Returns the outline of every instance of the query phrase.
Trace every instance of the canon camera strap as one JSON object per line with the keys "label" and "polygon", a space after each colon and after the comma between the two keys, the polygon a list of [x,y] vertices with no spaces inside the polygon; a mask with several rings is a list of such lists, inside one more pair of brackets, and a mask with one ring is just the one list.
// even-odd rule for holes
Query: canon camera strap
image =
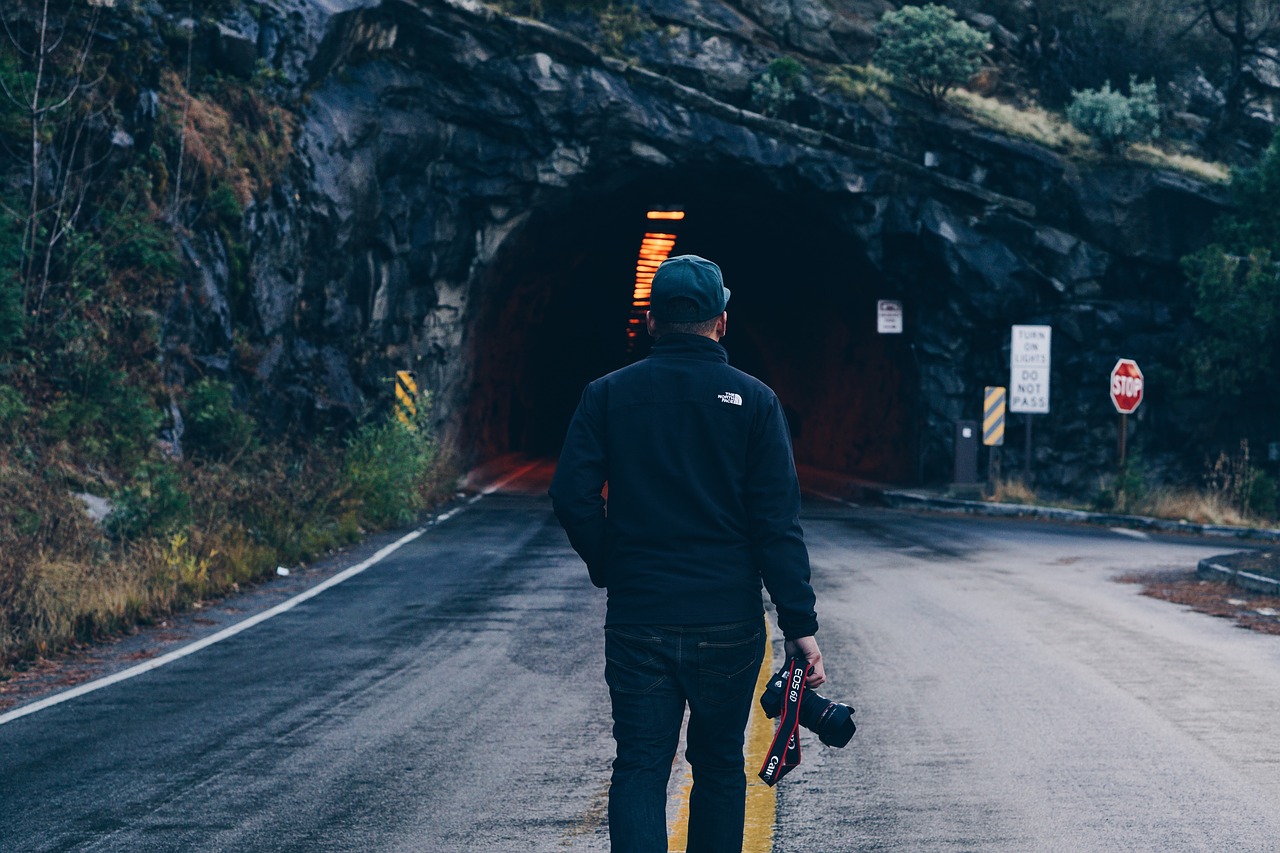
{"label": "canon camera strap", "polygon": [[803,658],[794,657],[788,660],[783,688],[783,709],[776,734],[759,774],[760,778],[771,788],[788,772],[801,763],[801,751],[799,738],[800,704],[805,687],[805,679],[813,667]]}

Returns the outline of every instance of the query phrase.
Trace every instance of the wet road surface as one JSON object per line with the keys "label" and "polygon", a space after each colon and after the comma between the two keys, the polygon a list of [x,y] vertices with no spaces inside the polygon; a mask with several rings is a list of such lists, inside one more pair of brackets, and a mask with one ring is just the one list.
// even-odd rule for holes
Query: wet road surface
{"label": "wet road surface", "polygon": [[[603,594],[591,587],[542,496],[545,470],[458,513],[363,573],[249,630],[159,669],[0,726],[0,850],[547,851],[607,849],[605,798],[612,751],[602,657]],[[804,509],[830,682],[820,692],[858,707],[859,732],[846,750],[827,749],[806,733],[804,763],[778,786],[774,851],[954,851],[1275,850],[1280,833],[1280,748],[1269,730],[1280,716],[1280,642],[1142,595],[1111,578],[1129,571],[1186,567],[1230,547],[1188,539],[1138,538],[1101,529],[912,514],[853,507],[814,499]]]}

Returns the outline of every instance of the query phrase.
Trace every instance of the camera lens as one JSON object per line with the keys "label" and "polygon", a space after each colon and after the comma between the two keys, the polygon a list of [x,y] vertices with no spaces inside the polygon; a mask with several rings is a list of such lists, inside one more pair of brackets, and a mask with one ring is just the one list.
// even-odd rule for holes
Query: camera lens
{"label": "camera lens", "polygon": [[[829,746],[842,747],[848,744],[856,729],[853,719],[854,709],[847,705],[830,701],[809,688],[804,692],[800,701],[799,716],[801,725],[818,735],[821,742]],[[782,714],[783,689],[786,678],[786,667],[771,679],[759,701],[767,717],[774,718]]]}
{"label": "camera lens", "polygon": [[817,719],[812,725],[804,719],[804,704],[802,700],[801,723],[817,734],[822,743],[839,748],[846,746],[856,730],[852,717],[855,709],[841,703],[830,702],[814,694],[814,698],[826,704],[817,714]]}

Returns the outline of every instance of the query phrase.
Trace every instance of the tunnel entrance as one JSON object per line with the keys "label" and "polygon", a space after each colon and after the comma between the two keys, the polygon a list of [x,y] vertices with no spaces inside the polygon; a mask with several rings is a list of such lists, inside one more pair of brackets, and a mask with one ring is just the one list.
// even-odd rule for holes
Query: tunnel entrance
{"label": "tunnel entrance", "polygon": [[[643,330],[629,345],[628,330],[640,243],[648,231],[675,232],[672,254],[698,254],[718,262],[732,293],[725,346],[732,364],[774,387],[788,415],[798,464],[889,482],[909,482],[916,471],[916,373],[905,336],[876,333],[875,300],[900,293],[870,263],[859,240],[840,227],[840,214],[822,194],[779,190],[751,172],[652,177],[600,195],[582,196],[559,208],[539,209],[507,243],[478,289],[482,304],[469,331],[475,379],[460,433],[464,448],[481,461],[510,451],[555,458],[584,385],[647,354],[650,342]],[[647,221],[647,210],[678,207],[686,216],[676,224]]]}

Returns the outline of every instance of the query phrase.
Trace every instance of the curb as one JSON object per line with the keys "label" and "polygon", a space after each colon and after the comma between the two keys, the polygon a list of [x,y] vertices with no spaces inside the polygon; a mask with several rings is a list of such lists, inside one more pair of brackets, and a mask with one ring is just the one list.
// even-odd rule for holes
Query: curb
{"label": "curb", "polygon": [[1173,533],[1180,533],[1269,542],[1280,542],[1280,530],[1261,528],[1247,528],[1166,520],[1147,517],[1093,512],[1060,508],[977,501],[938,497],[911,491],[885,490],[880,493],[880,499],[888,506],[894,508],[917,509],[1000,517],[1024,517]]}
{"label": "curb", "polygon": [[1237,555],[1231,554],[1200,560],[1197,569],[1197,575],[1201,578],[1207,580],[1223,581],[1248,590],[1269,595],[1280,595],[1280,580],[1233,568],[1222,563]]}

